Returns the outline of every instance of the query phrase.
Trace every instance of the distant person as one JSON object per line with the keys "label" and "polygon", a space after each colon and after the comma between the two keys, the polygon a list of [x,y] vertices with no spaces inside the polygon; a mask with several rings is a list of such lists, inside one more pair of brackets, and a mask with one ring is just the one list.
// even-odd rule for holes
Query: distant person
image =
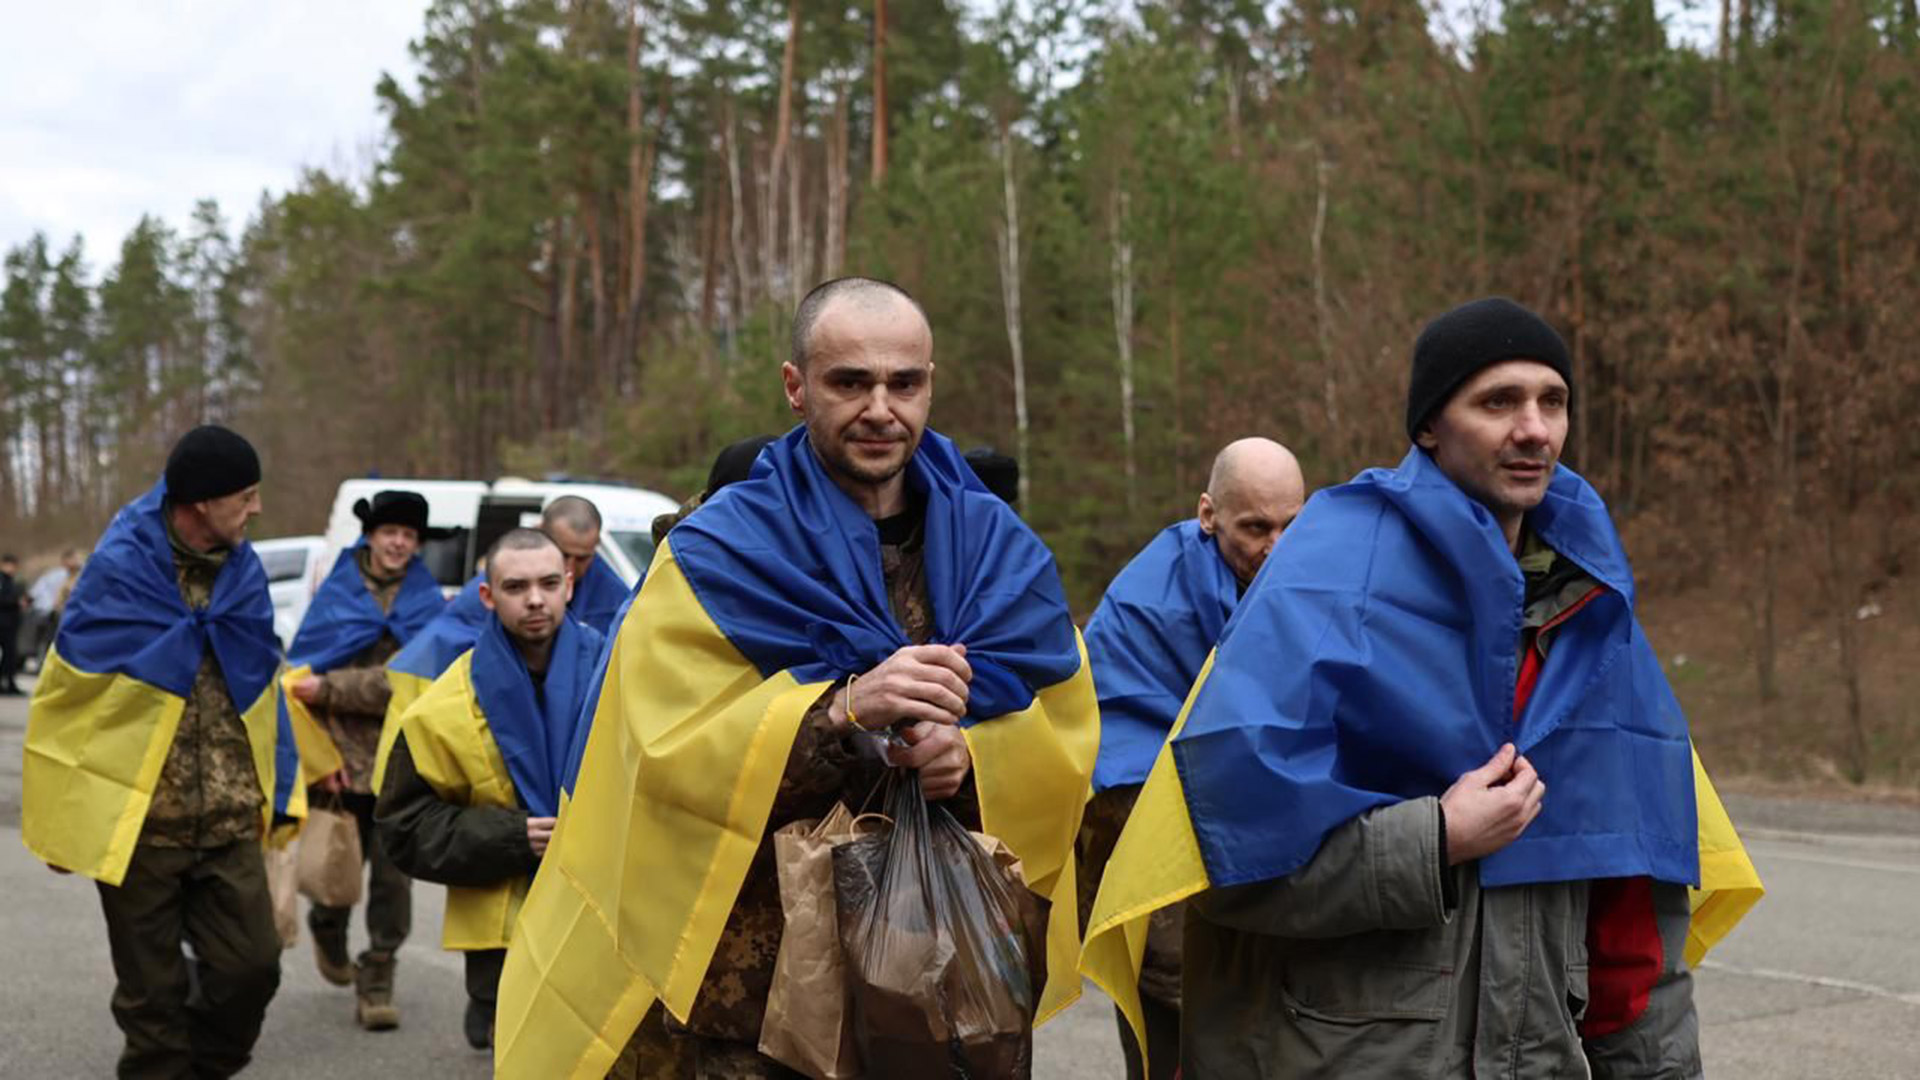
{"label": "distant person", "polygon": [[[1091,910],[1101,873],[1188,693],[1242,595],[1306,500],[1305,481],[1295,456],[1281,444],[1265,438],[1244,438],[1229,444],[1217,454],[1194,516],[1162,530],[1112,581],[1086,627],[1085,639],[1101,707],[1101,747],[1081,836],[1081,904],[1083,918]],[[1156,912],[1149,926],[1140,984],[1153,1078],[1173,1078],[1179,1065],[1181,907],[1171,906]],[[1129,1024],[1121,1016],[1120,1029],[1129,1078],[1146,1076]]]}
{"label": "distant person", "polygon": [[[783,389],[802,425],[759,451],[747,479],[726,487],[673,527],[617,636],[572,800],[517,925],[501,983],[496,1059],[500,1076],[651,1075],[679,1066],[708,1077],[791,1076],[757,1049],[783,923],[771,833],[791,821],[821,817],[838,801],[861,807],[890,763],[917,770],[919,793],[976,827],[999,822],[1034,891],[1053,898],[1049,984],[1033,996],[1043,1016],[1074,994],[1073,848],[1097,739],[1094,693],[1051,554],[1006,504],[982,487],[951,442],[925,429],[934,391],[933,335],[919,306],[897,286],[860,277],[823,284],[798,304]],[[615,1055],[657,1002],[680,1023],[666,1046]]]}
{"label": "distant person", "polygon": [[35,581],[30,591],[33,627],[27,648],[27,658],[33,660],[37,671],[55,637],[60,613],[81,570],[81,556],[76,548],[68,548],[62,552],[59,563],[41,574]]}
{"label": "distant person", "polygon": [[446,606],[437,582],[418,555],[422,542],[430,536],[428,500],[414,491],[385,490],[354,504],[354,513],[362,522],[363,538],[341,555],[316,592],[288,653],[288,663],[313,670],[289,691],[316,717],[339,752],[343,767],[308,791],[309,806],[337,800],[357,820],[363,855],[370,866],[365,907],[370,946],[355,961],[347,952],[351,908],[314,904],[309,911],[317,968],[330,984],[356,987],[356,1022],[369,1031],[397,1028],[401,1017],[393,999],[396,953],[411,929],[410,881],[387,857],[375,838],[373,772],[390,693],[385,664]]}
{"label": "distant person", "polygon": [[542,512],[541,527],[557,544],[565,557],[567,571],[572,577],[572,599],[568,608],[569,615],[603,635],[609,632],[614,614],[626,599],[630,590],[614,569],[597,553],[603,530],[602,517],[594,503],[577,495],[563,495],[553,500]]}
{"label": "distant person", "polygon": [[17,580],[18,562],[13,553],[0,554],[0,696],[19,696],[23,693],[14,682],[20,660],[20,641],[23,619],[29,604],[28,597]]}
{"label": "distant person", "polygon": [[1481,299],[1436,317],[1415,342],[1404,429],[1412,445],[1402,462],[1314,495],[1236,609],[1169,751],[1147,782],[1102,882],[1087,966],[1126,997],[1108,961],[1126,961],[1123,921],[1199,887],[1186,907],[1182,984],[1181,1074],[1195,1078],[1700,1077],[1702,1070],[1689,966],[1758,898],[1759,884],[1691,750],[1686,722],[1634,614],[1634,580],[1605,505],[1585,481],[1561,464],[1576,376],[1561,338],[1536,314],[1506,299]]}
{"label": "distant person", "polygon": [[125,1037],[119,1077],[231,1077],[246,1065],[280,978],[280,951],[261,846],[274,782],[274,677],[281,660],[267,575],[244,532],[260,508],[260,459],[244,437],[207,425],[188,432],[172,447],[161,483],[117,513],[68,599],[57,639],[30,706],[23,776],[22,837],[30,851],[57,871],[96,879],[116,978],[111,1010]]}
{"label": "distant person", "polygon": [[493,543],[479,594],[489,613],[471,650],[460,657],[402,717],[375,812],[381,840],[397,867],[413,877],[449,886],[442,945],[464,953],[468,999],[462,1028],[470,1046],[490,1047],[498,982],[515,918],[557,820],[565,759],[603,640],[595,630],[567,616],[570,581],[562,551],[545,531],[514,529]]}

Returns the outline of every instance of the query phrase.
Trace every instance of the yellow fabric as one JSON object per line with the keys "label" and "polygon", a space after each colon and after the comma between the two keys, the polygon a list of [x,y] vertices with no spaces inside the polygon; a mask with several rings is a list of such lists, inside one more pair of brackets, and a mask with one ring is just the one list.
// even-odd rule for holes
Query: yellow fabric
{"label": "yellow fabric", "polygon": [[[1183,728],[1195,695],[1210,673],[1214,658],[1210,654],[1154,765],[1108,863],[1091,914],[1079,968],[1115,1000],[1138,1037],[1144,1030],[1137,989],[1150,914],[1207,888],[1209,883],[1170,744]],[[1692,890],[1693,912],[1685,958],[1693,966],[1740,921],[1764,893],[1759,878],[1696,753],[1694,757],[1696,798],[1700,840],[1701,888]]]}
{"label": "yellow fabric", "polygon": [[302,701],[292,693],[292,687],[315,673],[309,665],[303,665],[285,673],[279,681],[287,708],[291,727],[301,764],[302,783],[296,787],[314,784],[344,768],[344,761],[331,736]]}
{"label": "yellow fabric", "polygon": [[[410,755],[421,776],[445,802],[462,806],[512,808],[520,805],[504,757],[492,735],[472,685],[470,652],[464,654],[403,714],[398,728],[406,737]],[[441,945],[448,950],[505,949],[511,938],[513,923],[526,894],[528,877],[520,876],[486,887],[448,887]]]}
{"label": "yellow fabric", "polygon": [[[185,699],[122,674],[91,674],[75,668],[50,649],[30,704],[23,765],[22,840],[32,853],[45,862],[115,886],[122,882],[184,709]],[[271,815],[277,714],[271,684],[242,715],[263,793],[263,836]]]}
{"label": "yellow fabric", "polygon": [[[797,684],[788,672],[764,679],[708,618],[675,561],[670,539],[658,552],[636,604],[642,616],[626,620],[616,637],[579,777],[521,915],[505,965],[496,1017],[496,1075],[503,1078],[601,1077],[656,999],[683,1021],[691,1010],[766,824],[799,724],[829,683]],[[1072,845],[1098,745],[1097,710],[1084,656],[1078,676],[1041,693],[1027,711],[977,726],[969,732],[986,829],[1002,837],[1025,863],[1037,890],[1056,899],[1049,940],[1055,978],[1043,995],[1043,1008],[1055,1012],[1076,994]]]}
{"label": "yellow fabric", "polygon": [[373,789],[376,794],[381,790],[388,760],[400,730],[401,721],[408,708],[424,694],[435,681],[415,674],[397,671],[389,667],[387,673],[390,690],[390,697],[378,743],[372,782]]}
{"label": "yellow fabric", "polygon": [[1727,935],[1764,896],[1764,887],[1695,750],[1693,757],[1700,851],[1701,887],[1691,890],[1692,912],[1684,960],[1691,967],[1699,964],[1709,950]]}

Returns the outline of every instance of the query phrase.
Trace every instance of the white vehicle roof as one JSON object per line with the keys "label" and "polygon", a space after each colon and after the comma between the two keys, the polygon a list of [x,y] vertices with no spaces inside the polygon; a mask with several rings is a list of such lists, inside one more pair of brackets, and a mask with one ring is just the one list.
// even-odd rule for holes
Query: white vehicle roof
{"label": "white vehicle roof", "polygon": [[[509,477],[490,484],[484,481],[398,478],[356,478],[343,481],[336,494],[325,537],[329,565],[334,553],[353,544],[362,534],[361,523],[352,511],[355,503],[385,489],[419,492],[428,501],[430,528],[462,531],[462,538],[429,542],[425,557],[443,585],[456,586],[470,573],[474,561],[498,532],[514,525],[536,526],[543,508],[561,495],[577,495],[593,502],[604,520],[599,553],[629,585],[636,580],[652,556],[651,525],[656,516],[678,509],[679,501],[651,490],[614,484],[532,480]],[[523,504],[519,514],[502,516],[514,504]],[[483,524],[483,510],[498,508]]]}

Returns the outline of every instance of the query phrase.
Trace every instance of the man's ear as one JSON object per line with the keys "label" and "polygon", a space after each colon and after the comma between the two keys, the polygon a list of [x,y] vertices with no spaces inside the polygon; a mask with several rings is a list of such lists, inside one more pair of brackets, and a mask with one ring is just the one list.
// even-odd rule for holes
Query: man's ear
{"label": "man's ear", "polygon": [[1421,448],[1430,452],[1436,448],[1438,440],[1432,429],[1431,422],[1421,425],[1415,435],[1415,443]]}
{"label": "man's ear", "polygon": [[484,606],[490,611],[497,610],[490,582],[484,580],[479,585],[478,594]]}
{"label": "man's ear", "polygon": [[1208,493],[1203,492],[1199,497],[1197,509],[1197,515],[1202,531],[1210,536],[1215,534],[1215,509],[1212,499]]}
{"label": "man's ear", "polygon": [[804,412],[805,390],[805,376],[796,365],[789,361],[782,364],[782,374],[786,397],[794,414],[799,415]]}

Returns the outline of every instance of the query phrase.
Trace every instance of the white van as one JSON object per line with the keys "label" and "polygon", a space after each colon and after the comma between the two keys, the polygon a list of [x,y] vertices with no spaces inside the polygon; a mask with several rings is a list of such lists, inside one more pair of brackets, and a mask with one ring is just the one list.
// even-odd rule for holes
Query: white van
{"label": "white van", "polygon": [[283,650],[291,643],[322,577],[330,567],[325,539],[319,536],[296,536],[256,540],[251,543],[261,560],[267,577],[275,614],[274,618],[275,632]]}
{"label": "white van", "polygon": [[387,489],[418,492],[429,502],[429,527],[448,530],[450,535],[424,543],[422,557],[444,589],[455,591],[473,574],[477,561],[500,534],[516,526],[538,526],[540,513],[548,503],[563,495],[577,495],[593,502],[604,519],[599,552],[626,584],[632,585],[649,564],[655,549],[650,529],[655,516],[677,510],[679,502],[654,491],[612,484],[534,481],[507,477],[494,482],[395,478],[348,479],[339,486],[327,526],[325,564],[329,569],[337,552],[359,540],[363,526],[352,510],[356,501]]}

